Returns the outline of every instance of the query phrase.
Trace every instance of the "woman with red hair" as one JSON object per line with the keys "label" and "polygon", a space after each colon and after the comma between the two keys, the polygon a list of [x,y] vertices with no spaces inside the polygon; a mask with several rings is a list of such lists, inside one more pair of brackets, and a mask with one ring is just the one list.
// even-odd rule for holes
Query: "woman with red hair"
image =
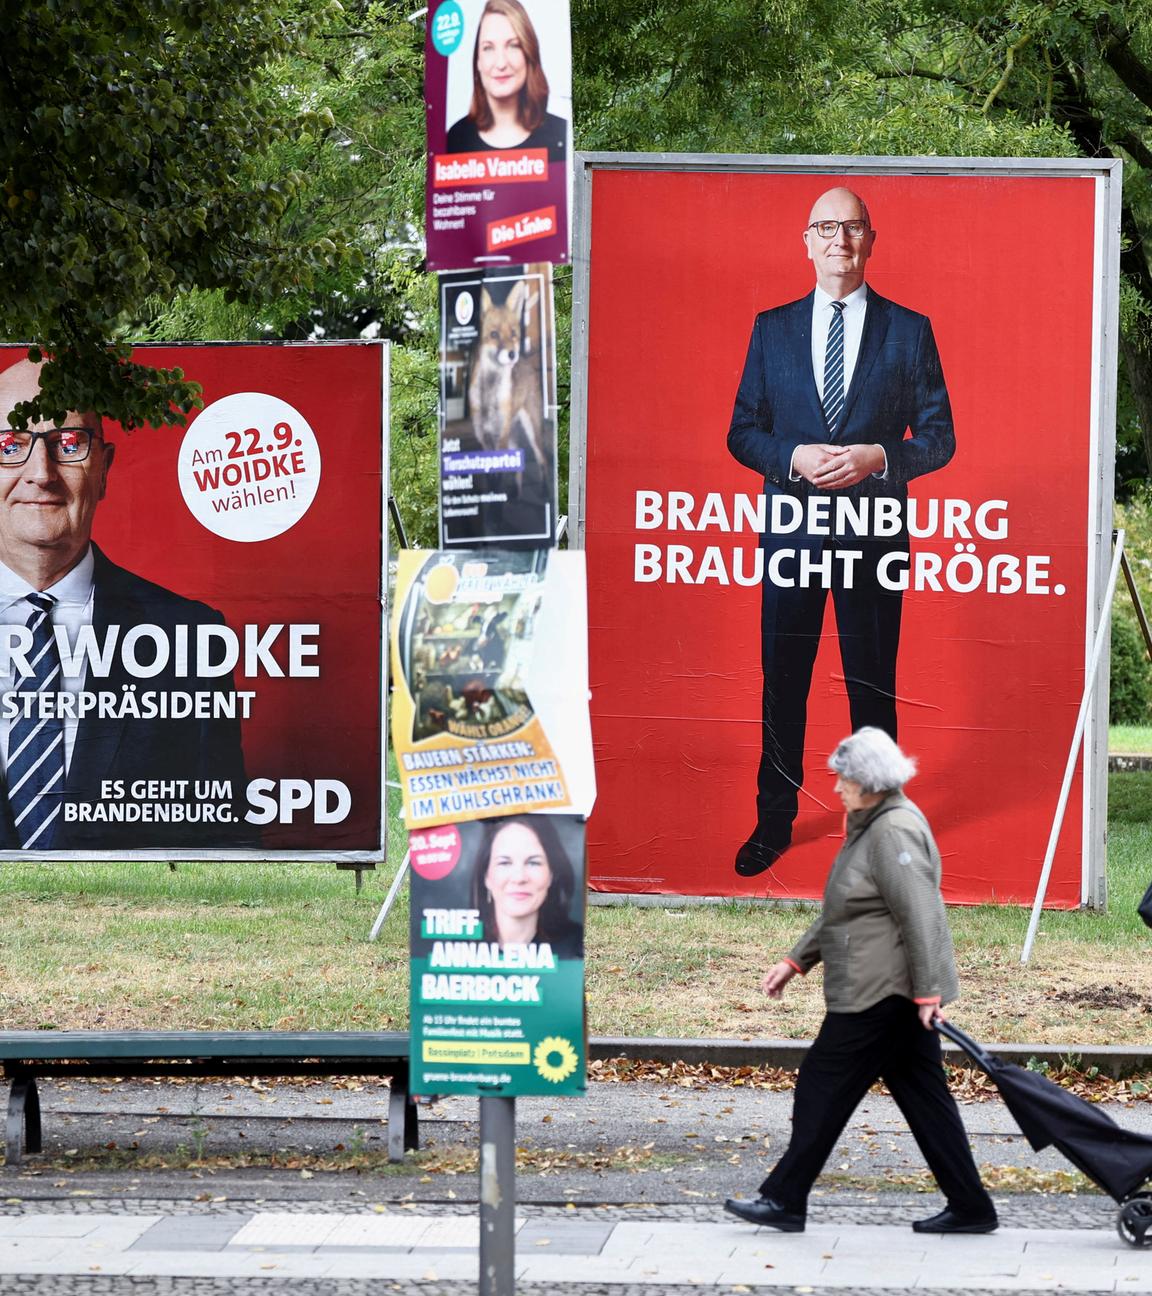
{"label": "woman with red hair", "polygon": [[450,154],[487,151],[494,149],[547,149],[550,162],[562,163],[566,157],[567,121],[547,112],[549,87],[541,62],[538,36],[520,0],[488,0],[482,12],[473,54],[473,91],[469,114],[452,125],[447,133],[446,152]]}

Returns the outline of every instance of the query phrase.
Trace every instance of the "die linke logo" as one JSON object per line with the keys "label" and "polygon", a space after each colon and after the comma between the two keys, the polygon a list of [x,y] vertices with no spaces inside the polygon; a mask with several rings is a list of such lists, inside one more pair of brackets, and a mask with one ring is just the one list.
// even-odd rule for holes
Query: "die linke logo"
{"label": "die linke logo", "polygon": [[557,215],[555,205],[530,212],[493,221],[487,225],[487,250],[491,251],[552,236],[557,233]]}
{"label": "die linke logo", "polygon": [[445,187],[471,183],[497,184],[547,181],[549,173],[547,149],[524,149],[438,155],[434,156],[433,187]]}

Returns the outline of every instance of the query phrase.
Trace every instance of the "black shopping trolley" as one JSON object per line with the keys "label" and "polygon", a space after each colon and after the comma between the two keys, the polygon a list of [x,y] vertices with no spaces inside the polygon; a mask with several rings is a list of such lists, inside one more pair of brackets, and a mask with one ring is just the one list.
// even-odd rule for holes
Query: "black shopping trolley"
{"label": "black shopping trolley", "polygon": [[1134,1247],[1152,1246],[1152,1193],[1142,1188],[1152,1177],[1152,1137],[1126,1130],[1101,1110],[1039,1074],[999,1060],[952,1023],[937,1019],[935,1028],[962,1048],[991,1079],[1033,1150],[1038,1151],[1054,1145],[1071,1163],[1118,1203],[1117,1230],[1123,1241]]}

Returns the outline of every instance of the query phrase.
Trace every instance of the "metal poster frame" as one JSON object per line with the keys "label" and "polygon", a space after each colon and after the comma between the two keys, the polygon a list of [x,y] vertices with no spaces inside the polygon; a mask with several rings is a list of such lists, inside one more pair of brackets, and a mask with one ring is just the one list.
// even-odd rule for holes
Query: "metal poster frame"
{"label": "metal poster frame", "polygon": [[[1087,674],[1094,632],[1108,614],[1104,601],[1111,562],[1120,273],[1121,162],[1116,159],[1055,158],[855,157],[807,155],[698,154],[593,152],[574,155],[573,296],[569,501],[572,547],[585,548],[586,502],[588,349],[594,184],[597,171],[758,173],[839,175],[1044,178],[1089,178],[1095,181],[1095,222],[1090,456],[1096,481],[1089,483],[1084,661]],[[1106,906],[1107,757],[1109,673],[1106,657],[1099,665],[1085,729],[1080,763],[1083,779],[1083,825],[1081,845],[1081,906],[1102,909]],[[651,896],[617,894],[613,900],[651,901]]]}
{"label": "metal poster frame", "polygon": [[[335,339],[310,341],[263,341],[257,342],[211,341],[148,343],[132,343],[133,353],[159,349],[185,348],[265,347],[283,349],[298,347],[375,347],[380,357],[381,500],[380,504],[381,562],[379,577],[381,680],[378,708],[380,731],[380,849],[358,850],[323,849],[305,850],[274,850],[234,847],[207,851],[203,848],[131,849],[130,858],[136,860],[239,862],[260,861],[324,861],[367,868],[385,863],[387,855],[387,781],[389,669],[388,609],[390,438],[390,376],[391,342],[377,339]],[[97,849],[80,851],[0,851],[0,861],[45,860],[68,862],[119,860],[127,858],[123,849]]]}

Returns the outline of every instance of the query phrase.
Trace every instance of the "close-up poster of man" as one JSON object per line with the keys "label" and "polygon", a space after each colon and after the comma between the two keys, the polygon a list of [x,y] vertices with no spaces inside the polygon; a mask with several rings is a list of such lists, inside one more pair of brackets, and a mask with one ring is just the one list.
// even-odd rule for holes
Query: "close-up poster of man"
{"label": "close-up poster of man", "polygon": [[302,348],[270,345],[137,349],[143,363],[178,364],[204,387],[204,406],[185,427],[126,432],[97,411],[76,411],[16,431],[7,416],[39,389],[39,369],[18,346],[0,350],[0,753],[6,793],[0,808],[0,849],[34,853],[169,852],[218,857],[324,851],[382,857],[380,696],[384,349],[376,343]]}

